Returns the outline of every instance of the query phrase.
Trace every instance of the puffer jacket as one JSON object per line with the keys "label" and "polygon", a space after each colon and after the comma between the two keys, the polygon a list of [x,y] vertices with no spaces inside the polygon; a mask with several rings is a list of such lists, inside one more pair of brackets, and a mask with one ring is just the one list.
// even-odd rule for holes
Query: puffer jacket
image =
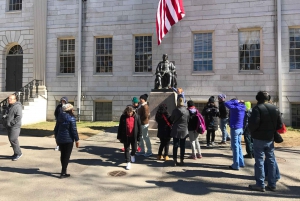
{"label": "puffer jacket", "polygon": [[217,107],[213,105],[209,105],[209,104],[203,109],[202,114],[204,116],[206,128],[208,130],[218,130],[218,124],[219,111],[218,107]]}
{"label": "puffer jacket", "polygon": [[226,107],[224,103],[226,102],[223,101],[221,102],[219,102],[219,110],[220,114],[219,118],[222,119],[228,118],[229,116],[229,109],[227,108]]}
{"label": "puffer jacket", "polygon": [[174,138],[178,138],[182,139],[186,137],[188,133],[188,129],[189,115],[190,117],[189,112],[186,107],[182,106],[173,110],[170,120],[173,122],[173,126],[171,132],[171,136]]}
{"label": "puffer jacket", "polygon": [[56,141],[58,144],[71,143],[79,140],[76,124],[76,118],[65,112],[62,112],[58,117],[58,119],[54,130],[55,134]]}
{"label": "puffer jacket", "polygon": [[[170,115],[167,113],[162,114],[157,112],[155,118],[156,121],[158,125],[157,132],[157,136],[158,138],[162,138],[166,139],[167,138],[171,138],[171,127]],[[164,115],[166,119],[166,120],[164,119],[162,115]],[[170,122],[169,123],[169,126],[168,123],[166,121]]]}
{"label": "puffer jacket", "polygon": [[[127,142],[126,141],[128,137],[126,131],[127,131],[127,127],[126,118],[128,117],[127,114],[122,114],[120,118],[118,130],[117,139],[119,139],[121,143]],[[134,118],[134,122],[133,135],[135,142],[140,141],[142,135],[142,131],[141,124],[140,116],[134,112],[133,116]]]}

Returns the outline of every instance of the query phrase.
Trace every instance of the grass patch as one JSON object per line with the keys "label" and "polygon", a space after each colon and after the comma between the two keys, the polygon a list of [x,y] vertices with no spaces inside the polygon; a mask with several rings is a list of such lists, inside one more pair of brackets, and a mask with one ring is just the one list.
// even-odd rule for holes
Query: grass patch
{"label": "grass patch", "polygon": [[[118,122],[109,121],[109,122],[104,121],[99,122],[95,122],[81,121],[82,122],[77,122],[77,128],[80,139],[85,139],[106,130],[107,129],[113,127],[118,126]],[[49,121],[47,122],[42,122],[40,123],[23,126],[22,125],[21,134],[23,136],[30,136],[49,137],[54,137],[54,133],[53,131],[55,126],[55,122],[53,121]]]}
{"label": "grass patch", "polygon": [[300,129],[298,129],[290,127],[286,127],[287,129],[287,131],[295,131],[300,133]]}

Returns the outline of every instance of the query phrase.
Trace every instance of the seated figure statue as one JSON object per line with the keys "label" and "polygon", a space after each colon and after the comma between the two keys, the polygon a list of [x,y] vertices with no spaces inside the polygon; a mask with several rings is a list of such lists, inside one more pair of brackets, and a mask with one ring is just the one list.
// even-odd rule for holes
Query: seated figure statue
{"label": "seated figure statue", "polygon": [[177,84],[176,77],[177,79],[176,69],[175,65],[171,62],[168,61],[168,55],[166,54],[164,54],[162,58],[164,60],[160,62],[159,61],[158,67],[157,65],[155,76],[156,74],[155,84],[154,88],[156,89],[160,89],[164,88],[167,89],[173,87],[177,88]]}

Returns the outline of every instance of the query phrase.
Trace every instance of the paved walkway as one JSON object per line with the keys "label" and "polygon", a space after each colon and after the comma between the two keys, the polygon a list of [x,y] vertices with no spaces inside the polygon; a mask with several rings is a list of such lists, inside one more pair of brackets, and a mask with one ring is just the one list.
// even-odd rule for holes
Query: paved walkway
{"label": "paved walkway", "polygon": [[[264,200],[300,200],[300,165],[299,161],[300,147],[285,148],[277,149],[276,154],[282,177],[278,183],[276,192],[267,191],[263,193],[250,191],[247,185],[255,183],[253,175],[253,159],[246,159],[246,167],[238,171],[229,170],[228,167],[231,163],[231,151],[228,146],[209,149],[202,146],[203,158],[198,160],[185,159],[185,167],[172,167],[172,161],[165,162],[156,160],[156,154],[149,158],[138,156],[130,171],[125,171],[124,155],[120,151],[121,145],[116,139],[115,129],[111,129],[110,132],[105,132],[80,142],[81,148],[74,148],[68,170],[72,177],[64,179],[58,179],[60,171],[60,152],[54,151],[55,143],[53,138],[41,137],[20,137],[21,147],[24,155],[19,161],[13,162],[7,157],[13,154],[6,135],[0,135],[0,201],[20,200],[128,200],[146,201],[151,200],[206,200]],[[127,174],[122,177],[114,177],[107,175],[113,171],[123,171]],[[152,137],[153,153],[157,153],[159,139]],[[201,136],[200,141],[204,144],[205,136]],[[191,152],[187,141],[187,153]],[[216,142],[220,139],[218,135]]]}

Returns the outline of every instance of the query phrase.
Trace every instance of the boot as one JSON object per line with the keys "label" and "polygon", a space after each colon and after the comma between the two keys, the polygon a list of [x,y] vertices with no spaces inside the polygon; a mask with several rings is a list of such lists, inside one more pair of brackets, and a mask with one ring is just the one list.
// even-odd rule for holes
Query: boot
{"label": "boot", "polygon": [[179,166],[184,166],[184,159],[180,159],[180,163]]}
{"label": "boot", "polygon": [[169,160],[169,157],[167,156],[165,156],[164,160],[167,161]]}

